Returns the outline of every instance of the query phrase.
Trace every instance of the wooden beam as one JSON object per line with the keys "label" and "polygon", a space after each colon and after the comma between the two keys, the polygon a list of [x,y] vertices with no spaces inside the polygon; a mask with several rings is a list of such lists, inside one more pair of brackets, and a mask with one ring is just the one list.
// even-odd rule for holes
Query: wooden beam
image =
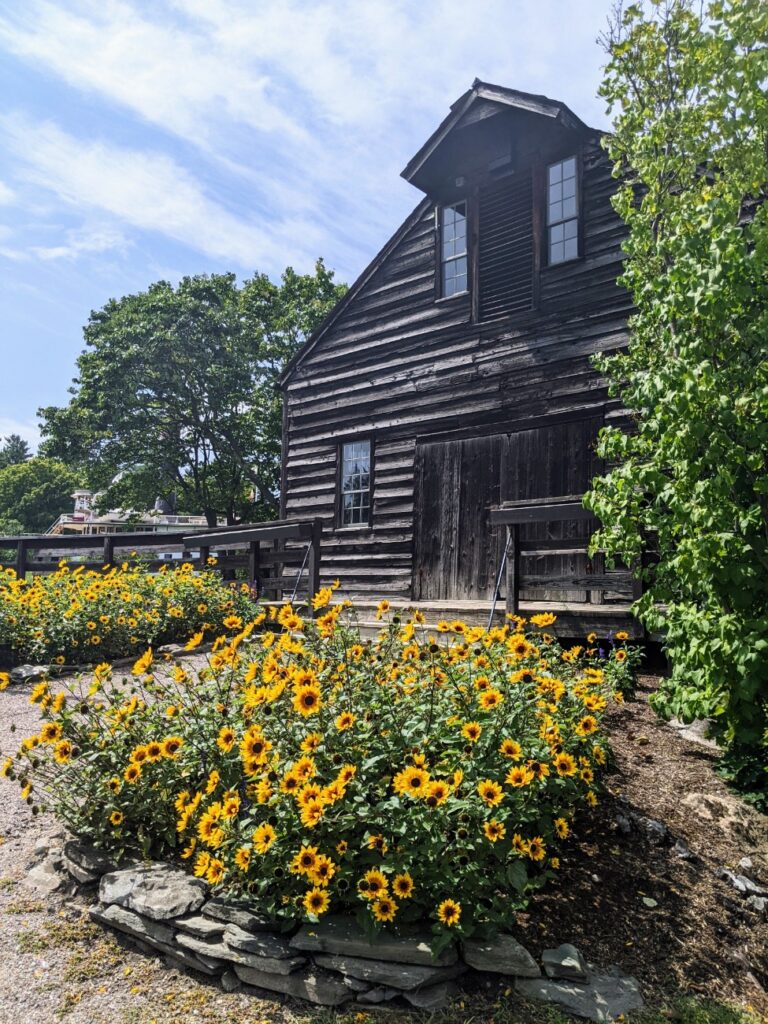
{"label": "wooden beam", "polygon": [[585,520],[594,518],[593,513],[585,508],[579,503],[566,503],[536,506],[529,504],[516,508],[503,507],[491,510],[490,516],[492,525],[506,525],[526,523],[571,520]]}

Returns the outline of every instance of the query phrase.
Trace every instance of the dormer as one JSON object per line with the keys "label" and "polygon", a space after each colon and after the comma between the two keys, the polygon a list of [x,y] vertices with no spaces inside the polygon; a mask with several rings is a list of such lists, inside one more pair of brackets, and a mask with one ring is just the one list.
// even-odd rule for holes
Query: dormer
{"label": "dormer", "polygon": [[601,134],[583,123],[565,104],[552,99],[478,81],[452,106],[449,114],[402,171],[402,176],[431,199],[435,205],[436,300],[444,301],[470,296],[473,320],[486,321],[536,308],[541,274],[583,256],[581,167],[583,146]]}

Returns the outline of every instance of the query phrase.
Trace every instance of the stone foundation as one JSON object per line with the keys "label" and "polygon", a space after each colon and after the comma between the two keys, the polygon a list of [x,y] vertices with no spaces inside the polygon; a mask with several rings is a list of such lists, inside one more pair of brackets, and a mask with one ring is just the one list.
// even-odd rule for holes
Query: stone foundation
{"label": "stone foundation", "polygon": [[[98,892],[98,901],[88,910],[94,922],[128,936],[143,952],[163,954],[169,964],[218,978],[226,992],[241,989],[280,994],[331,1007],[353,1002],[368,1006],[395,1001],[423,1010],[443,1009],[460,991],[460,984],[494,976],[526,997],[554,1002],[575,1015],[598,1021],[611,1020],[643,1005],[637,982],[614,967],[598,972],[569,944],[543,953],[544,975],[532,955],[512,936],[504,933],[491,940],[469,939],[432,957],[429,933],[400,936],[384,931],[370,941],[353,918],[331,915],[314,925],[270,922],[249,905],[210,896],[207,884],[174,866],[161,863],[140,864],[116,870],[100,852],[72,841],[46,852],[45,864],[69,875],[84,893]],[[38,863],[29,874],[32,885],[40,872]]]}

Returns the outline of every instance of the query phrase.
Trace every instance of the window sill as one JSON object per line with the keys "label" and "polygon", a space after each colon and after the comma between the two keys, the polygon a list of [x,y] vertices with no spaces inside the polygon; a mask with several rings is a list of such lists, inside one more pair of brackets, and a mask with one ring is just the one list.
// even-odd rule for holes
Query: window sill
{"label": "window sill", "polygon": [[442,296],[435,299],[435,304],[440,304],[453,302],[455,300],[468,297],[470,293],[468,288],[466,290],[452,294],[454,295],[446,296]]}
{"label": "window sill", "polygon": [[545,274],[549,271],[554,271],[562,267],[567,266],[585,261],[585,257],[583,254],[557,263],[542,265],[539,272]]}
{"label": "window sill", "polygon": [[366,533],[371,531],[372,527],[372,523],[362,524],[337,525],[333,528],[335,533]]}

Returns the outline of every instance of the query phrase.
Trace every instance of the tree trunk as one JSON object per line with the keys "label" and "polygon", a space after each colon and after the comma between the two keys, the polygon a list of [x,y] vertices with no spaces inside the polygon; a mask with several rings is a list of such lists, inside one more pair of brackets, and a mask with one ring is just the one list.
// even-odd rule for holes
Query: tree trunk
{"label": "tree trunk", "polygon": [[205,508],[204,513],[208,527],[216,528],[217,524],[217,516],[215,511],[210,509]]}

